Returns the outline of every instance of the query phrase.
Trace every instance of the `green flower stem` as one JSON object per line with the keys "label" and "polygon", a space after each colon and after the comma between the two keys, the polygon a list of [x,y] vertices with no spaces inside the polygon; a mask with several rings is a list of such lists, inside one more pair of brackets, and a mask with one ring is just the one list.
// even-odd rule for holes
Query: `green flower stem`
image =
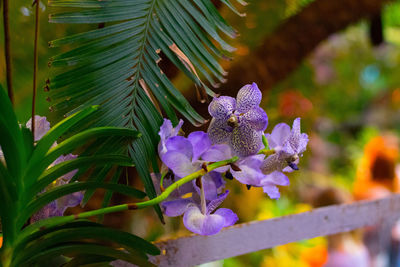
{"label": "green flower stem", "polygon": [[262,141],[265,147],[265,149],[269,149],[269,146],[268,141],[264,134],[262,136]]}
{"label": "green flower stem", "polygon": [[[49,218],[29,226],[25,230],[29,231],[30,230],[36,230],[45,227],[51,227],[60,224],[70,222],[74,220],[86,218],[105,214],[110,213],[123,211],[128,210],[140,209],[158,204],[165,200],[172,192],[181,186],[195,179],[205,175],[207,173],[220,167],[228,165],[237,161],[238,157],[235,156],[230,159],[213,163],[208,165],[204,165],[202,169],[182,178],[169,186],[157,197],[147,201],[136,203],[130,203],[113,206],[67,216]],[[29,227],[33,227],[29,229]]]}
{"label": "green flower stem", "polygon": [[164,186],[163,188],[163,183],[164,179],[167,174],[168,173],[164,173],[164,175],[163,173],[160,179],[160,188],[161,192],[164,192],[165,190]]}
{"label": "green flower stem", "polygon": [[266,156],[264,157],[267,157],[275,153],[275,150],[273,149],[269,149],[263,148],[265,149],[261,149],[258,153],[258,154],[262,154]]}

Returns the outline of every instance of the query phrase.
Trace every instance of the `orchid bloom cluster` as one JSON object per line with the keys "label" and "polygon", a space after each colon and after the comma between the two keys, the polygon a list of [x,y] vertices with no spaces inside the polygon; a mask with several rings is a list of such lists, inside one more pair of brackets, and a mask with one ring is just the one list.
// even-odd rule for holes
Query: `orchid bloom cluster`
{"label": "orchid bloom cluster", "polygon": [[188,230],[201,235],[212,235],[218,233],[222,228],[233,225],[238,219],[237,215],[230,209],[218,208],[230,192],[224,188],[226,183],[224,178],[235,179],[246,185],[248,189],[252,187],[262,187],[264,192],[272,199],[278,199],[280,195],[278,186],[289,186],[289,178],[283,173],[298,170],[299,159],[306,148],[308,140],[308,135],[300,132],[300,117],[294,120],[292,128],[284,123],[277,124],[270,134],[263,134],[268,124],[268,117],[264,110],[259,107],[262,95],[256,83],[246,85],[240,89],[236,98],[225,96],[215,97],[209,105],[209,113],[213,117],[207,132],[198,131],[190,133],[187,138],[179,135],[183,120],[174,129],[170,120],[165,119],[159,133],[161,139],[158,149],[159,155],[166,168],[159,181],[161,189],[171,184],[175,181],[202,169],[207,169],[207,164],[226,160],[235,156],[240,157],[235,163],[218,168],[180,187],[171,194],[161,205],[165,215],[172,217],[183,215],[183,223]]}
{"label": "orchid bloom cluster", "polygon": [[[34,222],[47,218],[55,216],[62,216],[65,211],[68,207],[74,207],[80,204],[83,197],[83,192],[76,192],[69,195],[64,196],[48,204],[36,213],[31,217],[31,221]],[[50,129],[50,124],[45,117],[35,115],[35,128],[34,141],[36,142],[40,140]],[[45,191],[58,186],[69,183],[72,177],[76,174],[77,170],[74,170],[60,177],[50,185],[43,191]],[[71,154],[67,154],[69,155],[61,156],[54,161],[51,165],[52,166],[56,165],[62,162],[76,158],[78,156]],[[26,128],[30,129],[32,124],[32,118],[26,124]],[[0,160],[3,160],[4,156],[0,147]]]}

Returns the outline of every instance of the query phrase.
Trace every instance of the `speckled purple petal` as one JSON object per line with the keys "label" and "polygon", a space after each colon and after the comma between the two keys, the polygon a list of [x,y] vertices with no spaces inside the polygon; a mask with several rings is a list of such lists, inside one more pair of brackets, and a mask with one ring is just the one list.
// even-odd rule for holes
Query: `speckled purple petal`
{"label": "speckled purple petal", "polygon": [[251,127],[245,124],[242,124],[238,127],[234,128],[231,137],[230,143],[234,153],[240,157],[244,157],[256,154],[260,149],[262,145],[262,132],[253,130]]}
{"label": "speckled purple petal", "polygon": [[213,144],[220,144],[229,142],[230,137],[232,133],[232,127],[228,126],[226,122],[226,121],[218,119],[212,118],[211,122],[207,131],[207,133],[210,139]]}
{"label": "speckled purple petal", "polygon": [[248,112],[251,108],[256,107],[258,107],[261,101],[262,95],[256,83],[251,83],[253,84],[248,84],[242,87],[239,91],[236,98],[237,102],[237,111],[240,113],[244,113]]}
{"label": "speckled purple petal", "polygon": [[300,137],[298,149],[297,147],[297,153],[300,154],[301,154],[306,150],[307,144],[309,140],[308,135],[304,133],[302,133]]}
{"label": "speckled purple petal", "polygon": [[282,153],[278,152],[267,157],[267,159],[263,160],[263,162],[260,168],[261,170],[264,174],[269,174],[275,171],[281,171],[285,168],[287,167],[287,161],[284,159],[285,158],[279,155]]}
{"label": "speckled purple petal", "polygon": [[224,227],[228,227],[233,225],[238,221],[238,217],[232,210],[224,208],[219,208],[221,209],[216,210],[215,215],[219,215],[223,217],[225,221],[223,228]]}
{"label": "speckled purple petal", "polygon": [[187,157],[187,155],[177,151],[168,151],[163,155],[162,160],[165,165],[172,170],[174,174],[180,177],[183,177],[188,175],[200,169],[200,166],[197,166],[193,165],[191,159]]}
{"label": "speckled purple petal", "polygon": [[267,134],[265,135],[268,141],[269,147],[272,149],[278,149],[282,147],[289,137],[290,133],[290,126],[285,123],[279,123],[273,129],[271,134]]}
{"label": "speckled purple petal", "polygon": [[280,193],[278,187],[273,184],[270,184],[263,187],[264,194],[265,193],[267,193],[270,198],[273,199],[279,199],[280,197]]}
{"label": "speckled purple petal", "polygon": [[202,235],[211,235],[216,234],[223,228],[225,224],[225,220],[223,216],[214,214],[205,215],[201,213],[200,209],[196,206],[191,206],[185,213],[183,219],[184,224],[187,229],[195,233]]}
{"label": "speckled purple petal", "polygon": [[258,107],[253,107],[241,117],[241,123],[245,123],[249,125],[255,130],[258,131],[263,131],[267,128],[268,122],[268,117],[266,113],[262,108]]}
{"label": "speckled purple petal", "polygon": [[215,118],[225,120],[229,118],[229,117],[233,112],[236,108],[236,101],[234,98],[227,96],[221,96],[219,97],[215,97],[211,102],[208,107],[208,110],[211,116]]}
{"label": "speckled purple petal", "polygon": [[189,204],[193,203],[190,197],[185,199],[178,199],[170,201],[163,202],[162,201],[161,206],[165,215],[169,217],[174,217],[182,215],[188,208]]}
{"label": "speckled purple petal", "polygon": [[36,222],[40,220],[56,216],[62,216],[62,212],[57,208],[56,201],[52,201],[37,212],[31,216],[31,222]]}
{"label": "speckled purple petal", "polygon": [[[34,133],[35,140],[33,141],[37,141],[41,139],[50,129],[50,123],[48,122],[46,117],[35,115],[35,135]],[[32,123],[32,119],[31,117],[27,123],[26,122],[26,127],[29,129],[31,129]]]}
{"label": "speckled purple petal", "polygon": [[291,132],[289,137],[288,140],[289,143],[295,154],[296,152],[297,154],[298,147],[299,149],[301,135],[300,126],[300,118],[296,118],[293,123]]}
{"label": "speckled purple petal", "polygon": [[193,147],[190,141],[186,138],[182,136],[173,136],[175,137],[171,137],[166,141],[166,145],[167,151],[178,151],[183,154],[187,156],[190,160],[193,158]]}
{"label": "speckled purple petal", "polygon": [[208,202],[207,207],[207,214],[208,214],[212,213],[215,209],[219,207],[228,195],[229,194],[229,190],[226,190],[225,193],[223,193],[217,196],[217,198],[212,200]]}
{"label": "speckled purple petal", "polygon": [[192,161],[195,161],[199,159],[205,151],[206,152],[211,146],[211,141],[207,134],[208,133],[206,133],[202,131],[197,131],[189,134],[188,139],[191,143],[193,147],[193,156]]}

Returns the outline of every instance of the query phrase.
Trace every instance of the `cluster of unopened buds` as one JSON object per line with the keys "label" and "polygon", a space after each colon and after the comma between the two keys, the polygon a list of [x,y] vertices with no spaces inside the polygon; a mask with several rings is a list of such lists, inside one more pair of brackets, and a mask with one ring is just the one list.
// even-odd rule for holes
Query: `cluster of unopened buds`
{"label": "cluster of unopened buds", "polygon": [[[173,217],[183,215],[183,223],[188,230],[201,235],[212,235],[217,233],[223,228],[235,224],[239,217],[231,210],[224,208],[218,208],[230,191],[225,189],[226,179],[232,180],[234,178],[248,187],[262,187],[264,192],[272,199],[278,199],[280,195],[278,186],[289,186],[289,178],[283,173],[298,170],[299,159],[306,148],[308,140],[308,135],[300,132],[300,117],[294,120],[292,127],[284,123],[277,124],[270,134],[264,134],[268,124],[268,117],[264,110],[259,107],[262,95],[256,84],[247,84],[239,90],[236,98],[225,96],[215,97],[209,105],[208,109],[212,119],[207,132],[198,131],[190,133],[187,137],[179,135],[183,120],[174,128],[170,120],[165,119],[159,133],[161,139],[158,149],[159,155],[165,167],[158,179],[161,190],[179,180],[203,169],[205,174],[180,186],[161,203],[162,209],[166,216]],[[213,163],[225,161],[230,159],[234,159],[224,166],[209,170],[208,166]]]}

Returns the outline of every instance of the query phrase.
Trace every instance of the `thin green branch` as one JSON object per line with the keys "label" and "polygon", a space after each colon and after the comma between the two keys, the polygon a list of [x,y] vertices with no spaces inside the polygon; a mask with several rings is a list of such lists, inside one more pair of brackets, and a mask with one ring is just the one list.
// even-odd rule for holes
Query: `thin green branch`
{"label": "thin green branch", "polygon": [[34,36],[35,34],[34,41],[34,55],[33,76],[33,82],[32,103],[32,114],[31,116],[32,120],[31,129],[33,137],[34,140],[35,136],[35,111],[36,101],[37,81],[38,61],[38,46],[39,26],[39,14],[40,14],[39,10],[40,4],[39,5],[39,0],[35,0],[34,5],[35,3],[35,31]]}
{"label": "thin green branch", "polygon": [[73,221],[78,219],[82,219],[105,214],[110,213],[123,211],[130,210],[140,209],[158,204],[165,200],[172,192],[181,186],[195,179],[203,176],[207,173],[220,167],[235,163],[239,158],[235,156],[230,159],[213,163],[207,166],[205,166],[200,170],[182,178],[169,186],[157,197],[147,201],[136,203],[128,203],[99,209],[95,210],[72,215],[59,217],[55,217],[44,220],[37,223],[29,227],[33,228],[26,228],[27,232],[29,229],[33,231],[45,227],[50,227],[61,224]]}
{"label": "thin green branch", "polygon": [[3,0],[3,15],[4,37],[5,50],[6,70],[6,77],[7,83],[8,95],[12,104],[14,104],[14,98],[12,82],[12,61],[11,57],[10,36],[9,15],[9,4],[8,0]]}

